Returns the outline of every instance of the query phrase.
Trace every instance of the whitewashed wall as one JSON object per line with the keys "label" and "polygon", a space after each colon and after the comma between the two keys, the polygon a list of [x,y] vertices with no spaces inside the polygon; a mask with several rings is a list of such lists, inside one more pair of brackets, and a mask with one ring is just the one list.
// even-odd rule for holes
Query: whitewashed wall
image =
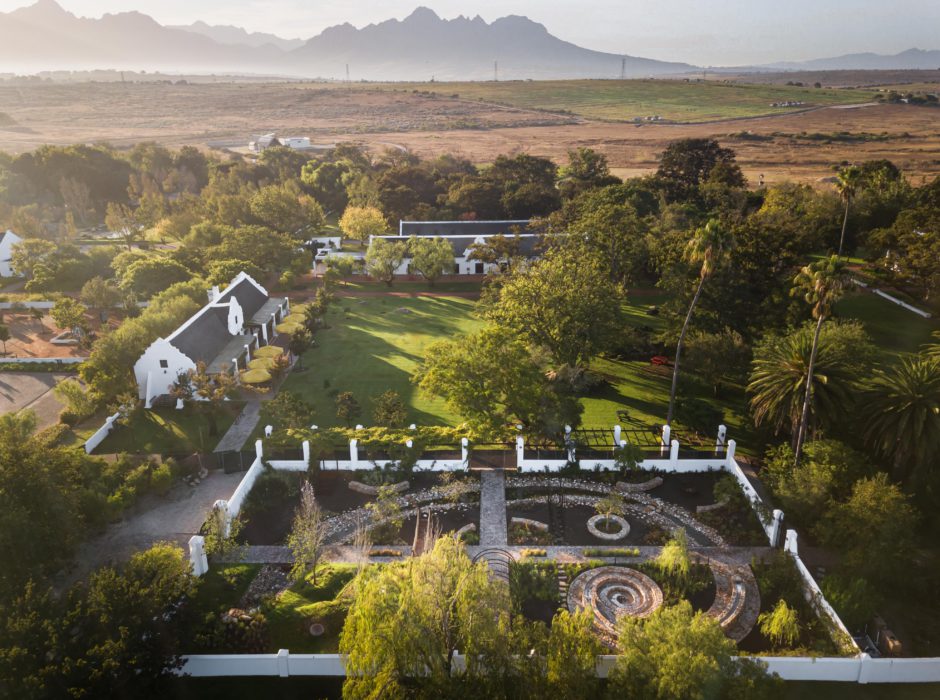
{"label": "whitewashed wall", "polygon": [[87,454],[91,454],[106,438],[110,433],[113,428],[113,424],[121,414],[115,413],[105,419],[104,425],[85,441],[84,448]]}

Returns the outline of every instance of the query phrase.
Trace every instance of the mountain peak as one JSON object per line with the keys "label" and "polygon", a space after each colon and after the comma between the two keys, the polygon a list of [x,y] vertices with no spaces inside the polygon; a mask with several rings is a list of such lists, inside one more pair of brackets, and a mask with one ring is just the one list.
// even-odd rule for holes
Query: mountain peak
{"label": "mountain peak", "polygon": [[12,13],[24,17],[59,18],[57,17],[72,15],[54,0],[37,0],[34,4],[22,7]]}
{"label": "mountain peak", "polygon": [[418,6],[414,11],[403,20],[403,22],[440,22],[441,19],[434,10],[424,6]]}

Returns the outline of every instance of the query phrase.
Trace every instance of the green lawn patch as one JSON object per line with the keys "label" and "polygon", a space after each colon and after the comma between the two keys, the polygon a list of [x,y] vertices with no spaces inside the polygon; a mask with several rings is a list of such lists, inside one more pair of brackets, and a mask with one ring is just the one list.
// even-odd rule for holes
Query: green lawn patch
{"label": "green lawn patch", "polygon": [[372,399],[388,389],[399,392],[409,409],[407,422],[425,425],[458,425],[461,418],[449,410],[442,399],[425,395],[411,382],[411,375],[422,361],[427,347],[435,341],[474,331],[482,326],[482,322],[472,316],[474,300],[454,297],[415,297],[378,296],[359,298],[340,298],[331,308],[326,317],[327,327],[316,334],[317,346],[305,353],[303,360],[305,371],[291,373],[281,388],[298,394],[315,407],[314,421],[323,428],[345,425],[336,416],[335,397],[340,392],[351,391],[363,408],[362,424],[371,424]]}
{"label": "green lawn patch", "polygon": [[240,600],[247,590],[250,584],[262,567],[260,564],[213,564],[208,573],[201,577],[198,589],[191,602],[194,608],[201,613],[215,612],[221,614],[233,607],[237,607]]}
{"label": "green lawn patch", "polygon": [[[207,415],[190,405],[178,410],[171,408],[162,408],[151,410],[140,410],[129,425],[115,428],[94,452],[98,454],[107,454],[124,452],[146,454],[175,454],[199,452],[211,452],[234,421],[243,406],[239,403],[231,402],[215,410],[216,435],[210,435],[210,425]],[[83,442],[100,427],[103,421],[102,417],[96,420],[91,419],[75,429],[75,433]]]}
{"label": "green lawn patch", "polygon": [[[338,651],[339,638],[351,598],[342,594],[345,587],[355,576],[357,567],[353,564],[330,563],[318,566],[316,586],[310,577],[293,585],[276,599],[263,606],[263,612],[267,619],[272,651],[285,647],[295,653],[334,653]],[[321,636],[311,636],[310,625],[315,622],[322,624],[325,630]]]}
{"label": "green lawn patch", "polygon": [[853,319],[861,321],[875,344],[883,350],[886,360],[893,361],[899,354],[918,352],[924,344],[931,342],[931,333],[940,330],[940,323],[936,318],[926,319],[878,296],[867,292],[856,292],[844,296],[834,307],[836,316],[845,319]]}
{"label": "green lawn patch", "polygon": [[365,277],[358,276],[339,282],[337,289],[340,294],[345,291],[354,292],[399,293],[431,293],[442,294],[450,292],[479,294],[482,284],[478,281],[468,281],[458,277],[441,279],[432,285],[419,279],[413,280],[396,280],[391,287],[380,281],[375,281]]}

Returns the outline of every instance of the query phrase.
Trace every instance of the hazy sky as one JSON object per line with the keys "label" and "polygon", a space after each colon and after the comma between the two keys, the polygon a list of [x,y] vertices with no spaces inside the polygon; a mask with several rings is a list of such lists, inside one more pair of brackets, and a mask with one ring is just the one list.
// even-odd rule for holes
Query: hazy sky
{"label": "hazy sky", "polygon": [[[487,22],[507,14],[523,14],[545,25],[554,35],[589,48],[666,60],[684,61],[700,65],[731,65],[824,57],[864,51],[895,53],[909,48],[938,49],[940,45],[940,0],[649,0],[422,0],[125,0],[60,0],[61,5],[78,16],[98,16],[106,12],[139,10],[166,24],[187,24],[200,19],[212,24],[233,24],[254,31],[272,32],[287,37],[309,38],[328,26],[348,21],[357,27],[391,18],[403,18],[420,3],[433,9],[444,18],[480,14]],[[28,4],[29,0],[0,0],[0,12]]]}

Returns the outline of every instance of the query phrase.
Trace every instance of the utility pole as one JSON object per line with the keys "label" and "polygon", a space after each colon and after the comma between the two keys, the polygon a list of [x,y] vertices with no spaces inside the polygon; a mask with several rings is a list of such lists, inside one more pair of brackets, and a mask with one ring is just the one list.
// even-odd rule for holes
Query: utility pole
{"label": "utility pole", "polygon": [[621,62],[620,80],[625,80],[626,76],[626,56],[623,56]]}
{"label": "utility pole", "polygon": [[345,66],[346,70],[346,83],[349,84],[350,82],[350,72],[349,65],[347,62]]}
{"label": "utility pole", "polygon": [[494,59],[494,82],[498,82],[498,61]]}

